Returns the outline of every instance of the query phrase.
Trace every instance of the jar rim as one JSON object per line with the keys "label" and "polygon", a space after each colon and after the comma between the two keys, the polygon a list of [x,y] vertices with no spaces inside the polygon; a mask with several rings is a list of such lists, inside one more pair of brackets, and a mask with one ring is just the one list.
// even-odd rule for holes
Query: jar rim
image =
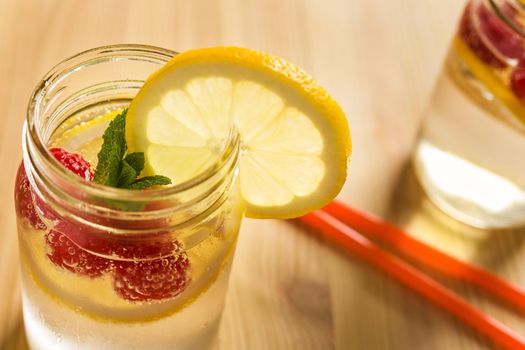
{"label": "jar rim", "polygon": [[177,52],[155,46],[138,44],[116,44],[98,47],[83,51],[61,61],[45,74],[36,87],[31,95],[27,109],[27,116],[23,131],[23,142],[24,154],[31,158],[31,152],[27,149],[34,147],[42,160],[61,180],[69,183],[87,195],[110,200],[125,200],[141,201],[156,200],[172,197],[180,193],[204,183],[216,175],[228,165],[233,157],[238,157],[240,145],[240,136],[233,128],[224,143],[224,149],[215,162],[193,177],[175,185],[141,191],[110,187],[87,181],[73,174],[57,162],[46,145],[36,122],[41,113],[40,107],[49,88],[91,61],[110,55],[114,61],[119,57],[124,58],[149,59],[166,62],[174,56]]}

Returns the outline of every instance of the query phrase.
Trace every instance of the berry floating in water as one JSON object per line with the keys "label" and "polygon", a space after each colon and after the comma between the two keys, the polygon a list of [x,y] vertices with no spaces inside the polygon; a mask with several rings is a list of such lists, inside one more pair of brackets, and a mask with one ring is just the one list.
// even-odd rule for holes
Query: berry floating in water
{"label": "berry floating in water", "polygon": [[521,61],[514,69],[511,74],[510,81],[511,89],[515,96],[520,99],[525,99],[525,61]]}
{"label": "berry floating in water", "polygon": [[142,259],[137,261],[115,261],[115,268],[113,272],[114,283],[114,287],[117,293],[126,300],[135,301],[148,301],[157,300],[174,297],[183,292],[187,285],[189,280],[187,275],[187,271],[189,266],[189,259],[179,243],[168,242],[170,243],[138,244],[116,252],[121,258],[132,259]]}

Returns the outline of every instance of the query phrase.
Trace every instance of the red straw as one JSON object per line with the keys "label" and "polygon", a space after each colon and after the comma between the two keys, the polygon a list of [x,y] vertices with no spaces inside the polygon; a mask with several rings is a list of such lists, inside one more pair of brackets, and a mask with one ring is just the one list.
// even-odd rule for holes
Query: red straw
{"label": "red straw", "polygon": [[510,283],[491,273],[476,266],[461,261],[419,241],[400,229],[368,213],[363,212],[337,201],[330,203],[323,210],[352,228],[369,236],[386,242],[403,254],[439,272],[471,283],[501,299],[525,311],[525,289]]}
{"label": "red straw", "polygon": [[444,309],[489,338],[494,342],[508,349],[513,350],[525,349],[525,339],[503,324],[484,314],[457,295],[403,261],[380,248],[363,236],[332,216],[322,211],[317,211],[298,219],[302,222],[317,230],[323,238],[334,243],[338,246],[352,252],[395,278],[402,283],[430,301]]}

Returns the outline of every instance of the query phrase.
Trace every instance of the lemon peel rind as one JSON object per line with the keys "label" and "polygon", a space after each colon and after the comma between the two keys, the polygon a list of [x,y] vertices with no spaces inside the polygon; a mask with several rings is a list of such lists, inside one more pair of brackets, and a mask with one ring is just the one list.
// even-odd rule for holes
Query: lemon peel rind
{"label": "lemon peel rind", "polygon": [[[277,218],[284,219],[297,217],[322,207],[330,202],[340,191],[346,181],[349,159],[352,149],[351,137],[347,120],[341,108],[333,98],[312,78],[305,71],[281,58],[249,49],[236,47],[222,46],[190,50],[176,55],[160,69],[152,74],[146,81],[130,105],[128,115],[128,124],[126,128],[126,137],[128,141],[128,148],[135,150],[132,133],[134,119],[129,117],[135,115],[136,104],[146,95],[150,86],[163,77],[164,73],[202,64],[209,65],[225,64],[234,67],[240,66],[256,72],[262,72],[276,80],[282,85],[291,87],[312,108],[314,112],[323,117],[315,121],[326,124],[320,126],[326,130],[337,130],[338,137],[332,139],[330,149],[323,148],[323,159],[330,159],[337,167],[331,166],[326,171],[330,176],[325,175],[318,187],[321,191],[314,190],[309,196],[297,196],[290,202],[283,205],[271,206],[261,206],[245,201],[246,216],[253,218]],[[152,169],[146,165],[146,169]]]}

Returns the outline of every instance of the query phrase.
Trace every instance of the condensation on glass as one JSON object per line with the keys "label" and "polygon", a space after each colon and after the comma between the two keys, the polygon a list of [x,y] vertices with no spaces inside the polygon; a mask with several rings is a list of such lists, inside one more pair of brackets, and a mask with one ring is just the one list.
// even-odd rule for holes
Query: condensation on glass
{"label": "condensation on glass", "polygon": [[48,151],[49,147],[62,147],[81,154],[94,165],[102,134],[109,122],[104,116],[109,112],[125,108],[149,75],[173,56],[174,52],[154,47],[134,45],[118,45],[89,50],[60,63],[39,83],[29,103],[28,116],[23,135],[24,158],[18,172],[15,194],[23,287],[23,312],[28,340],[32,349],[206,349],[213,346],[223,307],[229,272],[242,216],[237,179],[239,140],[234,131],[225,138],[213,164],[196,177],[175,186],[155,190],[135,191],[109,188],[82,180],[60,165]]}

